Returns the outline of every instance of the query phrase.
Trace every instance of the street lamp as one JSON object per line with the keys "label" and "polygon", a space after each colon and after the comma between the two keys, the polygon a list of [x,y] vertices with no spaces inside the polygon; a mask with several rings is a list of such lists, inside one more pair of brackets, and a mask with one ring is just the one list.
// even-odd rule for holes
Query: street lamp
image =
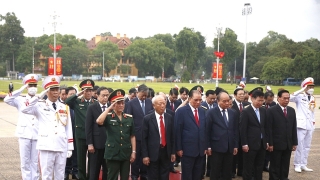
{"label": "street lamp", "polygon": [[54,75],[56,75],[56,59],[57,55],[56,50],[56,29],[57,23],[56,19],[60,16],[56,15],[56,12],[53,13],[55,14],[51,17],[53,17],[53,21],[52,24],[54,28],[54,44],[53,48],[54,47],[53,49],[54,53],[53,51],[54,65]]}
{"label": "street lamp", "polygon": [[242,80],[246,81],[245,77],[246,69],[246,49],[247,33],[247,20],[248,14],[249,16],[252,12],[252,8],[250,4],[251,3],[246,3],[245,2],[244,7],[242,10],[242,15],[246,16],[246,20],[245,33],[244,51],[243,69],[243,77],[244,79]]}
{"label": "street lamp", "polygon": [[[217,31],[218,45],[217,52],[221,52],[219,50],[219,41],[222,29],[222,27],[217,27],[217,29],[216,27]],[[219,61],[220,59],[217,55],[217,60],[216,58],[217,64],[217,68],[216,83],[216,87],[218,87],[218,83],[219,69]]]}
{"label": "street lamp", "polygon": [[35,59],[34,58],[35,54],[34,50],[35,52],[35,47],[34,47],[36,43],[36,38],[34,38],[33,49],[33,53],[32,66],[32,72],[34,75],[34,63]]}

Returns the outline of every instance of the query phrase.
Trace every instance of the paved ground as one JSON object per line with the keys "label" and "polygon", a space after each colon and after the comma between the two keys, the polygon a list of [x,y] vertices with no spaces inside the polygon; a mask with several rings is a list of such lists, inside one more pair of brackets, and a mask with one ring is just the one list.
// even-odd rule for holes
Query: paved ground
{"label": "paved ground", "polygon": [[[0,180],[17,180],[21,179],[20,163],[19,156],[18,143],[18,139],[14,135],[15,130],[17,121],[18,114],[16,109],[0,101],[0,142],[1,146],[0,157]],[[292,180],[313,180],[320,179],[320,170],[319,166],[320,154],[320,124],[319,120],[320,114],[320,109],[316,109],[316,118],[318,121],[316,124],[316,129],[313,137],[311,149],[309,157],[309,162],[308,167],[313,168],[315,172],[309,172],[295,173],[293,168],[292,161],[291,164],[289,178]],[[263,173],[263,179],[268,179],[268,173]],[[316,96],[317,102],[320,102],[320,96]],[[289,106],[295,107],[294,103]],[[234,180],[243,179],[238,177]],[[178,180],[180,178],[172,178],[174,179]],[[293,159],[292,155],[291,162]]]}

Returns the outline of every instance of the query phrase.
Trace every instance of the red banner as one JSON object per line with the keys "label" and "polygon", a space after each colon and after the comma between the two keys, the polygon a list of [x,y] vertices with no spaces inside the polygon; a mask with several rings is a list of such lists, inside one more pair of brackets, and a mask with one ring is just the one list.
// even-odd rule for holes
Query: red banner
{"label": "red banner", "polygon": [[[212,76],[212,78],[215,79],[217,78],[217,64],[218,63],[214,62],[212,68],[212,73],[213,71]],[[219,63],[218,76],[218,80],[222,80],[223,68],[223,63]]]}
{"label": "red banner", "polygon": [[62,61],[61,57],[57,57],[56,60],[56,75],[60,76],[61,74],[62,76]]}
{"label": "red banner", "polygon": [[48,75],[54,75],[54,58],[53,57],[49,57],[48,62]]}

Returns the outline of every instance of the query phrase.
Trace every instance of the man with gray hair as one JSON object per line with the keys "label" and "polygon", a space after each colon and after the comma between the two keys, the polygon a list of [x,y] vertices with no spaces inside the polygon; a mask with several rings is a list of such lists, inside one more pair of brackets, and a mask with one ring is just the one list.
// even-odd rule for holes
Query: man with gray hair
{"label": "man with gray hair", "polygon": [[131,176],[132,180],[138,180],[139,176],[141,176],[141,180],[147,179],[147,170],[146,166],[142,164],[141,148],[142,128],[142,124],[144,116],[150,111],[153,109],[152,103],[150,99],[146,98],[148,94],[148,87],[143,84],[138,87],[137,97],[131,100],[127,103],[126,113],[132,115],[135,128],[136,144],[136,160],[132,163],[131,168]]}

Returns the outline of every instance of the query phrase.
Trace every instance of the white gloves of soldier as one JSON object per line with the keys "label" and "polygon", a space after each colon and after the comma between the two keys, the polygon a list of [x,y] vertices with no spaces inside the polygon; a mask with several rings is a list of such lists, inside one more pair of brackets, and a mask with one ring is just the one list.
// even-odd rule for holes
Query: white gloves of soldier
{"label": "white gloves of soldier", "polygon": [[28,87],[28,84],[26,84],[22,86],[19,90],[21,92]]}
{"label": "white gloves of soldier", "polygon": [[301,89],[293,93],[294,97],[295,96],[303,92],[304,92],[307,87],[306,85],[305,87],[304,87]]}
{"label": "white gloves of soldier", "polygon": [[67,158],[70,158],[72,155],[72,151],[67,151]]}
{"label": "white gloves of soldier", "polygon": [[38,97],[40,98],[38,99],[43,99],[43,98],[47,93],[50,89],[51,88],[47,88],[47,89],[41,92]]}

